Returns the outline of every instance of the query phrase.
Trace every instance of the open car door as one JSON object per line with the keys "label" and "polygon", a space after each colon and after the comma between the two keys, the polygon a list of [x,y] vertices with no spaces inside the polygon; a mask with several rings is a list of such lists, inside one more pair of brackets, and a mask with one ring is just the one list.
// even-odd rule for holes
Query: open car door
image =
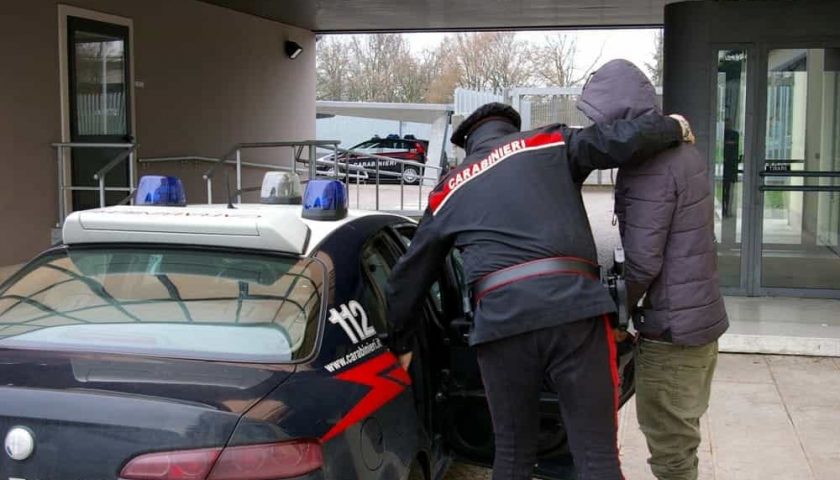
{"label": "open car door", "polygon": [[[457,251],[453,251],[447,261],[444,277],[441,281],[445,318],[440,321],[445,326],[443,343],[447,346],[448,366],[442,370],[438,400],[442,405],[446,443],[456,458],[467,462],[491,467],[494,454],[494,444],[492,424],[475,352],[468,344],[468,337],[471,326],[466,310],[471,307],[460,257]],[[538,458],[534,473],[537,478],[557,480],[573,480],[576,476],[556,395],[546,384],[540,400],[540,425]],[[621,386],[620,400],[622,405],[634,392],[632,339],[618,345]]]}
{"label": "open car door", "polygon": [[[468,338],[472,325],[468,313],[471,303],[459,252],[453,250],[448,257],[439,280],[431,289],[429,303],[423,310],[428,321],[426,335],[422,335],[412,368],[424,364],[430,376],[423,384],[421,396],[428,396],[431,412],[420,416],[427,419],[429,430],[444,437],[445,447],[458,460],[488,467],[492,466],[494,454],[494,441],[492,423],[477,361],[475,350],[468,345]],[[534,473],[535,477],[552,480],[574,480],[576,475],[561,416],[557,396],[546,386],[542,394],[539,408],[541,412],[538,457]],[[618,344],[619,375],[621,380],[620,405],[624,404],[634,393],[633,340]],[[407,223],[395,227],[394,232],[406,249],[416,229],[416,225]]]}

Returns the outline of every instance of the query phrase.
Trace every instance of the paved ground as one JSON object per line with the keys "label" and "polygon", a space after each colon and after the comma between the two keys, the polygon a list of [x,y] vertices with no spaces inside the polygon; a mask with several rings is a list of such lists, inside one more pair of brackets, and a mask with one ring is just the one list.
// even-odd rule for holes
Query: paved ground
{"label": "paved ground", "polygon": [[[840,480],[840,359],[783,356],[724,354],[720,358],[710,409],[702,421],[704,439],[700,453],[700,480]],[[620,412],[620,442],[624,471],[628,480],[654,479],[646,464],[646,446],[635,419],[635,406],[631,400]],[[489,470],[459,465],[447,476],[445,480],[481,480],[489,478]]]}

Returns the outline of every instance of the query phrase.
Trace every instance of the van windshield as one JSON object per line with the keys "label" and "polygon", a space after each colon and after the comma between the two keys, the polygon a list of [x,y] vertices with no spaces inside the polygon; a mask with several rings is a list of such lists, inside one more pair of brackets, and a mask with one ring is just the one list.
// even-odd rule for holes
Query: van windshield
{"label": "van windshield", "polygon": [[87,248],[53,252],[40,258],[10,279],[0,291],[0,348],[16,348],[135,354],[198,359],[268,363],[288,362],[307,357],[313,351],[318,331],[325,273],[322,264],[311,259],[181,248]]}

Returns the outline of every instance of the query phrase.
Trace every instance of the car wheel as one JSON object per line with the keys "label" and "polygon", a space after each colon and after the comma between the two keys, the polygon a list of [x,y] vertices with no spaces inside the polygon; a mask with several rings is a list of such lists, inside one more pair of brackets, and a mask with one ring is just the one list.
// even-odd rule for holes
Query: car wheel
{"label": "car wheel", "polygon": [[414,167],[406,167],[402,173],[403,181],[409,184],[413,184],[417,182],[419,178],[419,174],[418,170]]}
{"label": "car wheel", "polygon": [[426,480],[425,472],[420,463],[416,459],[412,464],[407,480]]}

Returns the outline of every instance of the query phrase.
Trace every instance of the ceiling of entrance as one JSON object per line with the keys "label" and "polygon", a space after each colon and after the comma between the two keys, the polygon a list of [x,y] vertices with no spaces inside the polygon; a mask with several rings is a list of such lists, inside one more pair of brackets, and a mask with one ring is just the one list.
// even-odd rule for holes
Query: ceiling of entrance
{"label": "ceiling of entrance", "polygon": [[318,32],[360,32],[445,30],[524,29],[578,27],[616,27],[661,25],[663,21],[663,7],[674,0],[201,0],[206,2]]}

